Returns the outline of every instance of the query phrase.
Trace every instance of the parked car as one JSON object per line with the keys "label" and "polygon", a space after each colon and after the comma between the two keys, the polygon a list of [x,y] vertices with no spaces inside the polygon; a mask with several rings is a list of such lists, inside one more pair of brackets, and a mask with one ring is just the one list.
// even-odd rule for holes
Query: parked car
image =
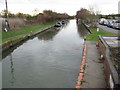
{"label": "parked car", "polygon": [[62,22],[59,22],[55,24],[54,27],[61,27],[62,26]]}
{"label": "parked car", "polygon": [[113,26],[112,27],[116,29],[120,29],[120,23],[113,23]]}
{"label": "parked car", "polygon": [[99,24],[103,25],[108,26],[109,22],[107,19],[103,18],[102,17],[99,21]]}
{"label": "parked car", "polygon": [[109,21],[105,19],[103,22],[103,25],[108,26],[109,25]]}
{"label": "parked car", "polygon": [[101,18],[99,21],[99,24],[103,25],[104,23],[105,18]]}
{"label": "parked car", "polygon": [[113,24],[113,21],[108,21],[108,25],[107,26],[111,28],[112,28]]}

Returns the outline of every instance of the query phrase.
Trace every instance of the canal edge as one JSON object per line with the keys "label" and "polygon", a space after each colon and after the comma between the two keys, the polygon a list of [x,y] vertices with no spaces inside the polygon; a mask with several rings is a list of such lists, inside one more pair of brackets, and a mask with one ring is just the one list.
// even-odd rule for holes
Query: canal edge
{"label": "canal edge", "polygon": [[27,35],[18,39],[11,41],[8,42],[0,45],[0,49],[2,49],[2,51],[5,51],[11,47],[12,47],[17,44],[23,41],[29,40],[28,39],[33,37],[36,36],[36,35],[48,30],[53,27],[55,26],[53,25],[51,26],[46,28],[33,34],[29,35]]}
{"label": "canal edge", "polygon": [[90,33],[92,33],[86,24],[82,23],[89,32]]}
{"label": "canal edge", "polygon": [[75,88],[81,88],[82,86],[83,81],[84,82],[83,78],[84,76],[85,70],[86,56],[86,48],[87,50],[86,42],[84,42],[84,46],[83,51],[82,58],[80,66],[80,72],[79,72],[76,84]]}

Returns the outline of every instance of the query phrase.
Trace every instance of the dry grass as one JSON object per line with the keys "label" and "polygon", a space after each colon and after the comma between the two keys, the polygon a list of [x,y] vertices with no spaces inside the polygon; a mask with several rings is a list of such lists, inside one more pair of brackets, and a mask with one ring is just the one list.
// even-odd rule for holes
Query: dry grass
{"label": "dry grass", "polygon": [[22,28],[25,27],[25,23],[24,19],[20,18],[10,18],[8,19],[10,27],[12,30],[17,30]]}

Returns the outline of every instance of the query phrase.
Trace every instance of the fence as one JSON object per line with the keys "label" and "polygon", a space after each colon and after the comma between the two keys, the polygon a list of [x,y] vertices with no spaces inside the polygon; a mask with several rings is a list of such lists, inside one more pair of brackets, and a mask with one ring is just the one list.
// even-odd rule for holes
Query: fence
{"label": "fence", "polygon": [[103,63],[104,65],[104,70],[107,83],[109,89],[110,88],[120,88],[120,80],[118,74],[119,74],[115,68],[111,60],[110,55],[110,49],[108,45],[105,41],[101,35],[99,35],[99,40],[98,41],[100,52],[104,57],[105,58]]}

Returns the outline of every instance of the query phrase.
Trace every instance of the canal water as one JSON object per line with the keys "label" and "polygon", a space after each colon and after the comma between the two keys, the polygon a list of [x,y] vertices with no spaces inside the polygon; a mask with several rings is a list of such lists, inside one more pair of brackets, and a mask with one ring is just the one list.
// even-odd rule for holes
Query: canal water
{"label": "canal water", "polygon": [[80,68],[80,64],[82,56],[83,47],[84,43],[84,35],[88,33],[88,32],[84,27],[83,25],[78,25],[76,24],[76,20],[70,20],[64,25],[60,28],[52,28],[40,34],[33,38],[28,40],[19,46],[11,50],[11,49],[3,53],[2,68],[2,84],[3,88],[74,88],[75,85],[77,80],[78,75]]}

